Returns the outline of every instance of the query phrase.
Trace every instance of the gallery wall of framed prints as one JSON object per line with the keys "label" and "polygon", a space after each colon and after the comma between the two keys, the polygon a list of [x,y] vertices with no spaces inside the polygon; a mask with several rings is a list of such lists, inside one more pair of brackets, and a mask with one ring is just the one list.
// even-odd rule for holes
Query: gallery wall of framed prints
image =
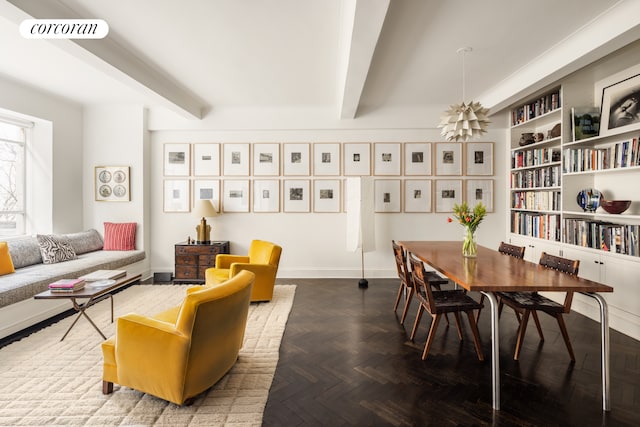
{"label": "gallery wall of framed prints", "polygon": [[353,176],[374,176],[374,210],[378,213],[407,213],[452,212],[453,204],[465,201],[471,205],[482,202],[491,213],[494,207],[493,178],[493,142],[347,142],[311,142],[209,143],[165,143],[163,148],[164,212],[190,212],[198,200],[212,200],[220,212],[233,213],[344,213],[345,180]]}

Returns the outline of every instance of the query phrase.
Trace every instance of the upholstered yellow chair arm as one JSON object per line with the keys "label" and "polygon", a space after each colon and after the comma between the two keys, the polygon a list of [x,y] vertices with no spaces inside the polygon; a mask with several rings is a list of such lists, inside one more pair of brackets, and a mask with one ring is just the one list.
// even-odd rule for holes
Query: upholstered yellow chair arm
{"label": "upholstered yellow chair arm", "polygon": [[241,255],[223,254],[218,254],[216,257],[216,264],[215,268],[224,269],[229,269],[232,263],[236,262],[249,263],[249,257]]}
{"label": "upholstered yellow chair arm", "polygon": [[230,267],[230,276],[233,277],[238,273],[243,270],[247,270],[253,272],[257,278],[267,275],[273,275],[277,268],[277,266],[266,264],[255,264],[239,262],[233,262]]}

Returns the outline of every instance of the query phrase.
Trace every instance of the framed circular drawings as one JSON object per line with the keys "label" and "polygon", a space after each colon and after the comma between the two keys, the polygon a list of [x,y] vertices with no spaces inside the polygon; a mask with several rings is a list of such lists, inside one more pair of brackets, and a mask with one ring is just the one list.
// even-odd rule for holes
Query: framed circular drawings
{"label": "framed circular drawings", "polygon": [[128,166],[95,166],[95,201],[130,201],[130,178]]}

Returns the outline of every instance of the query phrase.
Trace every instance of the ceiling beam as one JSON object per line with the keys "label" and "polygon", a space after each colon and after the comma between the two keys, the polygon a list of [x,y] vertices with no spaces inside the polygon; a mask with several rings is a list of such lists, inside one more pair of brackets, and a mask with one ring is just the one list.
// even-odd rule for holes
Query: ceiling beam
{"label": "ceiling beam", "polygon": [[386,14],[390,4],[390,0],[349,0],[343,2],[343,16],[341,32],[342,42],[339,61],[340,67],[338,79],[339,85],[339,94],[338,98],[339,118],[344,119],[351,119],[355,118],[364,86],[371,64],[376,46],[379,39]]}
{"label": "ceiling beam", "polygon": [[[205,103],[184,88],[179,86],[157,70],[115,42],[111,37],[107,36],[103,39],[88,40],[78,39],[63,39],[55,40],[55,45],[114,79],[149,97],[151,101],[158,102],[168,108],[190,119],[201,119],[207,107]],[[21,16],[20,21],[29,17],[37,19],[81,19],[86,17],[77,16],[75,12],[56,0],[39,1],[19,0],[7,0],[28,16]],[[22,14],[12,14],[14,19]]]}

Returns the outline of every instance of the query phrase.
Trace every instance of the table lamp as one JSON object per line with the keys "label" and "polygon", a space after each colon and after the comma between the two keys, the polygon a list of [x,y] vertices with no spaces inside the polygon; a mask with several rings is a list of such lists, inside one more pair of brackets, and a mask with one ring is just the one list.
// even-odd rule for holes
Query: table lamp
{"label": "table lamp", "polygon": [[196,227],[197,235],[196,244],[211,244],[210,237],[211,226],[207,224],[206,217],[212,217],[218,215],[217,208],[212,200],[198,200],[195,205],[194,212],[198,217],[201,217],[200,224]]}

